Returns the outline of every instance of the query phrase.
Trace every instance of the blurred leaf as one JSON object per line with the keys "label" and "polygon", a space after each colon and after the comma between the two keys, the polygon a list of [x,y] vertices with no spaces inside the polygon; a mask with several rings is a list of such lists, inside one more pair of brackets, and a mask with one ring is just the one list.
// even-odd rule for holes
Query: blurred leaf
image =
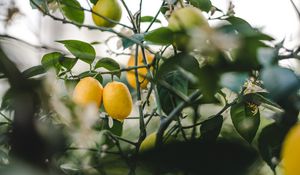
{"label": "blurred leaf", "polygon": [[30,78],[38,75],[43,74],[46,72],[45,68],[41,65],[37,65],[39,66],[35,66],[28,69],[22,72],[22,73],[25,78]]}
{"label": "blurred leaf", "polygon": [[159,76],[158,78],[162,77],[163,75],[178,69],[181,68],[185,70],[185,71],[195,75],[196,76],[199,74],[200,68],[199,62],[196,59],[196,58],[190,55],[184,53],[180,53],[176,55],[175,55],[170,58],[169,58],[161,65],[157,74]]}
{"label": "blurred leaf", "polygon": [[1,108],[0,109],[3,110],[11,110],[13,109],[12,104],[13,106],[13,91],[10,89],[6,91],[2,98]]}
{"label": "blurred leaf", "polygon": [[96,54],[95,50],[91,44],[77,40],[63,40],[61,41],[56,41],[63,44],[76,58],[78,58],[83,61],[89,64],[92,64],[95,58]]}
{"label": "blurred leaf", "polygon": [[121,136],[122,135],[123,127],[123,123],[117,120],[113,120],[113,126],[109,129],[108,130],[112,132],[114,134],[118,136]]}
{"label": "blurred leaf", "polygon": [[74,67],[78,60],[79,59],[66,57],[62,57],[59,59],[59,63],[68,70],[70,70]]}
{"label": "blurred leaf", "polygon": [[156,29],[147,33],[145,36],[145,40],[148,41],[149,41],[155,44],[163,45],[172,44],[173,42],[173,33],[169,28],[165,27],[161,27],[161,28]]}
{"label": "blurred leaf", "polygon": [[99,0],[90,0],[91,3],[95,5],[98,1]]}
{"label": "blurred leaf", "polygon": [[267,89],[271,96],[275,101],[285,98],[299,90],[300,86],[300,80],[294,72],[289,69],[277,66],[271,66],[273,67],[268,67],[262,70],[261,75],[262,81],[263,79],[264,87]]}
{"label": "blurred leaf", "polygon": [[60,0],[61,5],[61,9],[65,17],[74,22],[78,24],[83,24],[84,20],[84,12],[80,4],[77,0]]}
{"label": "blurred leaf", "polygon": [[216,140],[218,136],[220,133],[222,127],[223,121],[223,116],[221,115],[217,116],[214,116],[211,118],[207,120],[202,123],[200,129],[201,135],[200,139],[202,139],[208,141],[212,141]]}
{"label": "blurred leaf", "polygon": [[229,72],[221,75],[220,82],[221,85],[233,91],[234,92],[238,93],[242,88],[242,87],[246,81],[248,77],[248,74],[246,73],[233,72]]}
{"label": "blurred leaf", "polygon": [[234,126],[237,131],[244,139],[250,143],[251,143],[256,134],[257,131],[260,123],[260,115],[259,111],[258,106],[254,105],[249,104],[251,103],[246,102],[242,102],[232,106],[230,112],[232,121]]}
{"label": "blurred leaf", "polygon": [[98,41],[94,41],[89,44],[94,45],[102,44],[102,42]]}
{"label": "blurred leaf", "polygon": [[[167,114],[169,114],[177,105],[182,100],[173,93],[172,92],[172,91],[163,86],[159,84],[158,83],[157,87],[159,95],[160,102],[162,107],[162,110]],[[171,72],[161,77],[162,80],[166,82],[176,90],[183,94],[187,95],[188,89],[188,83],[187,79],[183,77],[181,73],[177,71],[173,71],[175,72]]]}
{"label": "blurred leaf", "polygon": [[41,63],[44,67],[45,69],[54,68],[55,68],[56,72],[59,72],[60,68],[59,60],[64,57],[63,56],[61,53],[57,52],[53,52],[51,53],[45,54],[42,58]]}
{"label": "blurred leaf", "polygon": [[258,59],[258,51],[263,48],[267,48],[270,47],[266,45],[266,44],[259,40],[255,37],[246,37],[242,40],[242,44],[240,48],[235,51],[237,52],[233,55],[234,67],[237,71],[250,71],[254,69],[257,70],[261,68],[261,65]]}
{"label": "blurred leaf", "polygon": [[203,97],[206,101],[214,101],[214,97],[216,93],[219,88],[218,84],[219,80],[219,74],[213,67],[208,65],[201,68],[198,74],[198,78],[199,86],[200,90],[202,91]]}
{"label": "blurred leaf", "polygon": [[87,72],[82,72],[82,73],[78,75],[80,79],[87,77],[93,77],[98,80],[102,85],[103,81],[103,78],[101,74],[95,71],[85,71]]}
{"label": "blurred leaf", "polygon": [[[154,17],[152,16],[142,16],[141,18],[141,22],[152,22],[154,20]],[[154,22],[156,23],[160,23],[162,22],[158,19],[157,20],[156,18]]]}
{"label": "blurred leaf", "polygon": [[45,11],[47,10],[47,5],[45,0],[30,0],[30,4],[32,8],[32,9],[36,9],[40,8]]}
{"label": "blurred leaf", "polygon": [[277,64],[276,54],[275,50],[272,48],[262,48],[258,49],[258,59],[259,63],[265,67],[267,67],[275,64],[275,63]]}
{"label": "blurred leaf", "polygon": [[259,151],[264,161],[268,162],[267,163],[274,172],[275,168],[279,162],[280,158],[281,149],[283,141],[286,135],[288,130],[285,128],[280,126],[275,123],[273,123],[267,126],[262,130],[258,139],[258,145]]}
{"label": "blurred leaf", "polygon": [[[126,38],[122,38],[122,43],[123,49],[125,49],[129,47],[130,47],[135,44],[135,42],[131,40]],[[135,34],[130,37],[130,38],[140,42],[144,41],[144,34]]]}
{"label": "blurred leaf", "polygon": [[203,11],[208,12],[209,12],[212,7],[212,4],[210,0],[189,0],[193,6],[194,6],[198,8]]}
{"label": "blurred leaf", "polygon": [[107,118],[102,118],[100,122],[100,126],[96,128],[99,130],[107,130],[114,134],[115,135],[120,136],[122,135],[123,127],[123,123],[117,120],[114,120],[113,118],[113,124],[111,128],[109,125],[109,119]]}
{"label": "blurred leaf", "polygon": [[241,35],[249,37],[254,37],[259,40],[267,40],[269,41],[274,39],[271,36],[264,34],[260,32],[256,29],[253,28],[248,22],[241,18],[233,16],[229,17],[226,20],[231,23],[233,28],[241,34]]}
{"label": "blurred leaf", "polygon": [[[120,66],[119,63],[114,60],[115,59],[110,58],[106,57],[108,58],[103,58],[98,61],[95,66],[95,69],[100,68],[101,68],[101,67],[106,69],[110,71],[113,71],[120,70]],[[122,72],[115,72],[117,73],[113,73],[113,74],[118,76],[120,79],[121,73]]]}
{"label": "blurred leaf", "polygon": [[68,175],[77,175],[79,173],[80,169],[81,168],[77,166],[77,165],[69,163],[65,163],[65,164],[60,165],[61,170]]}

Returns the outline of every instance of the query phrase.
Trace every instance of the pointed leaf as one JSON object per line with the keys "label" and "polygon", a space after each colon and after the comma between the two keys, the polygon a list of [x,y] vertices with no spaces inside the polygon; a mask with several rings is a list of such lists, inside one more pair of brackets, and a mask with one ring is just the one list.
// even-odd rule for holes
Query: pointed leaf
{"label": "pointed leaf", "polygon": [[84,12],[80,4],[77,0],[63,0],[65,1],[60,0],[62,13],[63,13],[65,17],[74,22],[78,24],[83,24],[84,20]]}
{"label": "pointed leaf", "polygon": [[145,40],[155,44],[161,45],[165,45],[172,44],[173,42],[173,31],[166,27],[162,27],[157,29],[156,29],[147,33],[145,36]]}
{"label": "pointed leaf", "polygon": [[63,44],[64,44],[67,49],[77,58],[78,58],[83,61],[89,64],[92,64],[95,58],[96,54],[95,50],[91,44],[82,41],[76,40],[64,40],[60,41],[56,41]]}
{"label": "pointed leaf", "polygon": [[207,120],[202,123],[200,129],[201,135],[200,139],[202,139],[208,141],[212,141],[216,140],[218,136],[220,133],[222,127],[223,121],[223,116],[221,115],[217,116],[214,116],[211,118]]}
{"label": "pointed leaf", "polygon": [[[95,69],[100,68],[104,68],[110,71],[115,71],[120,70],[120,66],[119,63],[114,60],[115,59],[110,58],[106,57],[108,58],[103,58],[98,61],[95,66]],[[121,72],[117,72],[112,74],[117,75],[120,79]]]}
{"label": "pointed leaf", "polygon": [[259,111],[258,106],[251,104],[247,102],[242,102],[232,106],[230,112],[232,121],[234,126],[237,131],[244,139],[250,143],[251,143],[255,136],[259,126],[260,122],[260,115]]}

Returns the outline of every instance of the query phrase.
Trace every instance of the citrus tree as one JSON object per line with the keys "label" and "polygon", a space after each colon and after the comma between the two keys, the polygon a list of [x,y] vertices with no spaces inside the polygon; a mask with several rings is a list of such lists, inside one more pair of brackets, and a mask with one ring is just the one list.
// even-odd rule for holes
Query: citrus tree
{"label": "citrus tree", "polygon": [[[300,106],[299,88],[300,84],[299,76],[293,70],[279,65],[281,60],[294,58],[299,60],[300,47],[293,49],[284,48],[284,41],[276,43],[272,37],[253,27],[245,20],[235,16],[233,3],[226,11],[222,11],[208,0],[162,0],[159,10],[151,16],[143,16],[143,0],[140,0],[139,9],[136,13],[128,7],[125,0],[88,0],[89,8],[85,8],[76,0],[30,0],[31,8],[56,21],[75,26],[113,34],[108,40],[90,43],[72,38],[65,40],[54,41],[64,46],[66,50],[49,50],[41,59],[41,64],[21,72],[12,60],[11,61],[0,47],[0,78],[9,81],[10,88],[3,97],[0,112],[1,117],[0,128],[1,137],[0,141],[1,173],[6,174],[21,174],[27,172],[31,174],[85,174],[240,174],[259,174],[262,166],[268,165],[274,173],[283,171],[287,175],[300,174],[300,169],[297,164],[300,160],[300,130],[297,124]],[[120,53],[110,50],[110,57],[98,57],[94,45],[99,44],[106,46],[111,38],[118,38],[121,43]],[[127,66],[120,65],[114,58],[120,55],[128,55],[129,59]],[[79,73],[73,70],[79,61],[89,65],[89,69]],[[120,22],[122,16],[127,16],[131,24],[124,24]],[[165,26],[158,17],[161,13],[168,22]],[[90,17],[95,25],[85,24],[85,17]],[[210,21],[219,21],[219,25],[211,25]],[[162,26],[154,28],[155,23]],[[28,168],[29,165],[37,169]]]}

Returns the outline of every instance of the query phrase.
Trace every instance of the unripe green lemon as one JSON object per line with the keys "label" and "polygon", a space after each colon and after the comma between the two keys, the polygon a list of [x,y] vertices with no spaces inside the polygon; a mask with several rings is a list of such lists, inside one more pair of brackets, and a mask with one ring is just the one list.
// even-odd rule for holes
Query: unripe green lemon
{"label": "unripe green lemon", "polygon": [[131,112],[132,108],[132,98],[128,88],[127,87],[124,83],[113,81],[114,82],[107,83],[103,91],[103,102],[105,110],[108,114],[110,116],[114,119],[121,121],[128,117]]}
{"label": "unripe green lemon", "polygon": [[285,140],[283,144],[282,155],[282,161],[283,165],[284,175],[299,175],[300,173],[300,168],[299,164],[300,160],[300,124],[298,124],[292,128],[287,135]]}
{"label": "unripe green lemon", "polygon": [[77,85],[75,87],[73,94],[73,101],[77,104],[81,106],[85,106],[93,103],[97,105],[99,108],[101,105],[103,90],[103,88],[99,81],[91,77],[87,77],[82,79],[81,79]]}
{"label": "unripe green lemon", "polygon": [[[122,14],[122,9],[118,1],[119,0],[98,0],[98,2],[93,6],[92,11],[95,13],[92,13],[92,17],[95,24],[100,27],[106,27],[111,28],[115,26],[116,24],[109,21],[102,17],[100,16],[103,16],[107,18],[115,21],[118,22],[120,21]],[[98,14],[100,15],[97,15]]]}
{"label": "unripe green lemon", "polygon": [[191,41],[191,36],[189,36],[189,32],[196,29],[200,29],[205,31],[209,30],[209,25],[206,19],[198,8],[192,7],[186,7],[177,10],[173,12],[168,20],[169,23],[168,26],[172,31],[176,33],[174,38],[175,46],[180,50],[191,50],[194,48],[193,47],[189,45],[190,39]]}
{"label": "unripe green lemon", "polygon": [[[149,81],[146,77],[146,76],[148,72],[147,68],[139,68],[138,71],[138,79],[140,83],[141,81],[140,87],[143,89],[147,88]],[[135,71],[133,70],[126,72],[126,78],[129,85],[135,89],[136,89],[136,82]],[[128,67],[132,67],[135,66],[135,55],[131,55],[129,60],[127,64]],[[143,56],[141,50],[138,54],[138,64],[136,65],[140,66],[145,65],[143,61]],[[150,52],[145,52],[145,53],[147,60],[148,64],[149,64],[153,61],[154,57],[155,56],[149,53]],[[151,68],[152,70],[152,67]]]}

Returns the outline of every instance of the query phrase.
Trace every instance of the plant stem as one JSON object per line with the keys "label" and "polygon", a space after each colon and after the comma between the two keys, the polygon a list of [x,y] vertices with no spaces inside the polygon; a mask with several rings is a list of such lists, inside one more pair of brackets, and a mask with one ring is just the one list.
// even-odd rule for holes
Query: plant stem
{"label": "plant stem", "polygon": [[167,117],[168,118],[162,119],[162,120],[159,128],[157,134],[156,146],[160,146],[162,143],[163,136],[165,131],[173,120],[177,117],[178,113],[180,113],[183,108],[187,105],[192,102],[197,98],[198,98],[200,94],[201,94],[199,90],[196,90],[189,96],[188,101],[181,102]]}

